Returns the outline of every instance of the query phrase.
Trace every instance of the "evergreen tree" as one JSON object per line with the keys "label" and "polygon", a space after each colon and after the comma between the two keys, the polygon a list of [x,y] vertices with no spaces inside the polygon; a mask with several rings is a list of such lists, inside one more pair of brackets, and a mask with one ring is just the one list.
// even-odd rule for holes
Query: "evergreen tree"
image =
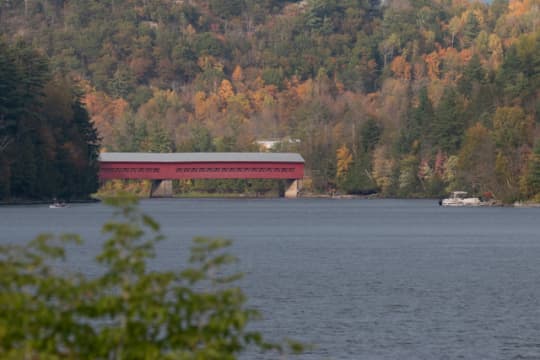
{"label": "evergreen tree", "polygon": [[454,88],[447,88],[444,92],[438,107],[436,109],[432,133],[434,145],[448,153],[453,153],[457,151],[461,144],[464,132],[465,122],[461,105],[458,99],[458,94]]}
{"label": "evergreen tree", "polygon": [[468,13],[464,26],[463,31],[463,35],[464,45],[467,46],[471,45],[478,34],[479,32],[479,24],[478,20],[473,12],[472,11]]}
{"label": "evergreen tree", "polygon": [[369,118],[366,123],[362,126],[360,130],[362,150],[366,153],[370,153],[375,147],[379,141],[381,136],[382,130],[375,120],[374,118]]}
{"label": "evergreen tree", "polygon": [[173,144],[166,130],[162,127],[156,122],[154,122],[150,130],[148,138],[149,147],[148,151],[152,152],[163,153],[173,152]]}
{"label": "evergreen tree", "polygon": [[471,59],[467,64],[464,69],[461,77],[458,83],[458,91],[463,95],[469,98],[471,97],[473,90],[475,86],[478,88],[480,84],[484,81],[485,77],[485,72],[480,61],[478,54],[474,54]]}
{"label": "evergreen tree", "polygon": [[214,147],[212,141],[212,137],[210,131],[206,127],[200,126],[196,126],[191,129],[191,147],[190,151],[197,152],[208,152],[213,151]]}
{"label": "evergreen tree", "polygon": [[81,141],[78,145],[83,155],[84,161],[82,168],[79,168],[78,175],[76,183],[77,187],[73,190],[73,194],[78,197],[84,197],[97,191],[98,187],[99,154],[100,146],[100,140],[96,128],[92,123],[89,115],[86,109],[81,102],[79,93],[75,91],[72,103],[73,115],[73,120],[77,131],[81,138]]}
{"label": "evergreen tree", "polygon": [[540,140],[535,145],[533,153],[529,162],[529,166],[528,170],[527,179],[528,190],[530,195],[536,195],[540,194]]}
{"label": "evergreen tree", "polygon": [[401,143],[401,154],[409,153],[412,149],[412,144],[416,141],[425,144],[428,140],[427,135],[430,134],[431,129],[434,117],[434,112],[432,103],[428,95],[427,87],[423,87],[419,90],[418,97],[418,104],[416,107],[412,107],[407,117],[406,128],[402,130]]}
{"label": "evergreen tree", "polygon": [[47,60],[37,52],[22,42],[0,48],[0,168],[4,169],[0,183],[0,195],[2,199],[11,198],[49,198],[60,196],[66,198],[87,196],[97,189],[97,180],[99,140],[95,129],[72,84],[64,80],[54,79],[49,72]]}

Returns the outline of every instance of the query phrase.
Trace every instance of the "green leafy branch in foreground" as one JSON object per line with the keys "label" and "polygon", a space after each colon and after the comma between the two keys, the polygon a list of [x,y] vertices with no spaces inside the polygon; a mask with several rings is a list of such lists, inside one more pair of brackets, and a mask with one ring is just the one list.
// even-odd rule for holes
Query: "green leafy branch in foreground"
{"label": "green leafy branch in foreground", "polygon": [[258,312],[245,306],[246,298],[241,289],[231,284],[242,276],[228,273],[224,267],[238,260],[224,252],[230,240],[195,237],[190,260],[192,266],[182,271],[157,271],[148,269],[148,261],[155,256],[154,245],[163,238],[156,221],[140,212],[134,198],[118,197],[106,201],[116,208],[115,217],[123,220],[107,222],[102,229],[108,236],[97,259],[101,273],[93,277],[67,271],[65,246],[70,243],[81,244],[80,238],[74,234],[57,238],[43,234],[25,246],[9,245],[0,247],[0,358],[9,359],[232,359],[249,348],[281,354],[302,352],[302,345],[291,341],[287,346],[266,342],[260,332],[246,330],[248,323],[259,318]]}

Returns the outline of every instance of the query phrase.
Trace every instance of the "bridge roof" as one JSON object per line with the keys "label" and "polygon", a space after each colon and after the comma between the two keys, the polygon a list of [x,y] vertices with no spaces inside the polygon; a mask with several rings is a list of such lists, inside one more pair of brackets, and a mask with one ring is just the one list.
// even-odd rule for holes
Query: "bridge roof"
{"label": "bridge roof", "polygon": [[186,162],[274,162],[297,163],[304,163],[304,160],[300,154],[294,153],[287,153],[245,152],[241,153],[237,152],[220,153],[216,152],[212,153],[145,153],[113,152],[104,152],[100,154],[99,162],[146,162],[163,163]]}

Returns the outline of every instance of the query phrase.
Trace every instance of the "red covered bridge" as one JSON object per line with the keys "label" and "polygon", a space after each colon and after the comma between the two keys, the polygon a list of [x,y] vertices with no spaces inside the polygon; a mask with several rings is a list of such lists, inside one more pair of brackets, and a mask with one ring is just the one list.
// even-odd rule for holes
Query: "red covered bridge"
{"label": "red covered bridge", "polygon": [[169,180],[178,179],[287,179],[291,184],[285,196],[296,196],[299,186],[298,181],[304,177],[304,160],[299,154],[291,153],[108,153],[100,153],[100,165],[99,178],[103,181],[113,179],[149,179],[154,181],[152,195],[172,193]]}

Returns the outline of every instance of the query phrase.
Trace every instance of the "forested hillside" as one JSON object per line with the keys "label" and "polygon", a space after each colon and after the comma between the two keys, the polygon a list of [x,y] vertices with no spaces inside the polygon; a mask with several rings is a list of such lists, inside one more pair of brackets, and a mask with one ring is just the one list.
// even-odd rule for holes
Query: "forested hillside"
{"label": "forested hillside", "polygon": [[56,197],[66,200],[86,198],[97,189],[97,177],[99,142],[97,133],[81,100],[80,92],[70,79],[50,72],[47,58],[31,47],[21,42],[17,42],[12,45],[0,39],[0,201],[6,200],[49,199]]}
{"label": "forested hillside", "polygon": [[458,188],[480,193],[491,192],[504,201],[533,197],[540,192],[540,146],[536,147],[540,114],[540,3],[536,0],[495,0],[489,3],[461,0],[308,0],[300,1],[258,0],[2,0],[0,4],[0,28],[8,43],[24,39],[50,57],[50,70],[77,80],[85,92],[83,100],[98,130],[105,148],[110,151],[253,151],[255,139],[284,139],[278,150],[298,151],[305,157],[315,190],[325,191],[334,188],[344,192],[361,193],[377,190],[385,196],[436,196]]}

